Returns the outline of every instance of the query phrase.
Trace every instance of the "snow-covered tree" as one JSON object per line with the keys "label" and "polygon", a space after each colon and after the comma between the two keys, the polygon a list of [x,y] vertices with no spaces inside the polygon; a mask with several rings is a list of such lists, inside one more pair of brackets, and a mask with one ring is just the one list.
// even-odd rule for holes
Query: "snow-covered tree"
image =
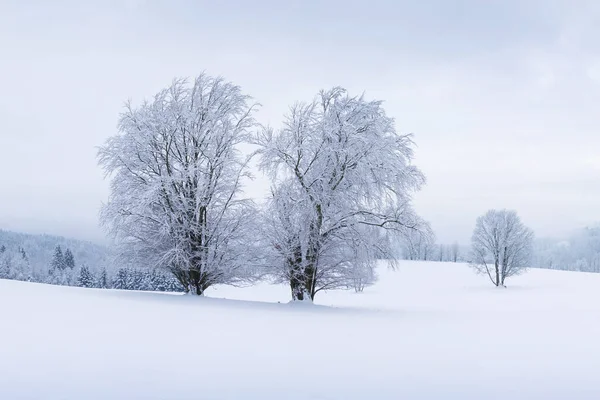
{"label": "snow-covered tree", "polygon": [[98,274],[98,278],[96,286],[99,288],[105,289],[109,287],[108,282],[107,272],[106,268],[102,268],[99,275]]}
{"label": "snow-covered tree", "polygon": [[90,288],[94,287],[94,278],[92,274],[86,265],[82,265],[80,269],[78,278],[77,282],[80,287]]}
{"label": "snow-covered tree", "polygon": [[486,274],[495,286],[504,286],[505,279],[511,276],[519,274],[528,268],[531,260],[534,232],[523,224],[515,211],[505,210],[491,210],[477,219],[476,226],[472,236],[472,257],[471,266],[479,273]]}
{"label": "snow-covered tree", "polygon": [[28,257],[26,252],[24,248],[23,247],[19,247],[19,253],[21,257],[22,260],[28,261]]}
{"label": "snow-covered tree", "polygon": [[11,257],[7,254],[6,249],[4,251],[0,252],[0,279],[11,279],[11,265],[12,261]]}
{"label": "snow-covered tree", "polygon": [[442,244],[440,244],[439,247],[439,254],[438,252],[439,260],[440,262],[445,261],[447,255],[447,251],[446,247]]}
{"label": "snow-covered tree", "polygon": [[60,245],[56,245],[54,253],[51,263],[50,268],[53,271],[61,271],[65,269],[65,267],[64,256]]}
{"label": "snow-covered tree", "polygon": [[[376,282],[377,278],[376,269],[375,271],[376,264],[375,266],[376,256],[371,260],[361,260],[359,255],[357,253],[356,258],[357,261],[351,270],[352,277],[351,275],[352,286],[356,293],[362,292],[366,287],[372,285]],[[368,255],[366,252],[363,256]],[[376,231],[374,234],[377,235]]]}
{"label": "snow-covered tree", "polygon": [[18,253],[13,259],[13,272],[11,278],[24,281],[32,281],[32,272],[29,260],[26,253],[23,248],[19,248]]}
{"label": "snow-covered tree", "polygon": [[165,278],[165,276],[158,271],[157,270],[153,270],[150,274],[150,286],[151,290],[156,291],[163,291],[163,292],[168,290],[168,286],[167,281]]}
{"label": "snow-covered tree", "polygon": [[[153,99],[136,108],[128,104],[119,121],[119,134],[109,139],[99,151],[99,163],[112,178],[110,199],[101,211],[101,220],[120,245],[122,256],[127,260],[168,269],[188,291],[200,295],[211,285],[233,283],[243,279],[249,253],[246,248],[250,243],[248,225],[254,215],[253,203],[240,197],[242,181],[247,175],[247,160],[243,159],[239,147],[255,124],[253,117],[254,107],[238,87],[221,79],[201,74],[190,84],[185,80],[175,80],[171,86],[159,92]],[[144,260],[135,260],[137,255]]]}
{"label": "snow-covered tree", "polygon": [[451,245],[450,249],[450,253],[451,261],[456,263],[457,262],[458,262],[460,251],[459,243],[455,242]]}
{"label": "snow-covered tree", "polygon": [[60,245],[56,245],[48,273],[48,283],[59,285],[71,285],[78,282],[72,275],[72,271],[67,269],[65,261],[65,256]]}
{"label": "snow-covered tree", "polygon": [[143,275],[142,271],[135,269],[129,269],[128,272],[127,288],[131,290],[145,290],[147,289],[144,284]]}
{"label": "snow-covered tree", "polygon": [[379,101],[368,101],[361,97],[350,97],[341,87],[320,93],[313,102],[294,105],[281,130],[265,128],[257,135],[256,142],[261,148],[261,168],[269,173],[273,180],[273,195],[267,206],[264,231],[269,251],[266,262],[273,276],[290,284],[293,300],[312,300],[320,290],[354,287],[353,277],[360,271],[372,268],[376,260],[393,258],[389,233],[405,234],[409,231],[418,231],[427,226],[414,212],[411,205],[411,196],[424,182],[424,175],[411,163],[413,142],[410,135],[396,134],[393,118],[387,117]]}
{"label": "snow-covered tree", "polygon": [[128,277],[127,270],[124,268],[119,268],[112,283],[112,287],[116,289],[121,289],[123,290],[128,289],[127,285]]}
{"label": "snow-covered tree", "polygon": [[431,260],[433,255],[435,244],[435,235],[429,226],[425,226],[418,230],[410,230],[404,233],[400,238],[402,258],[409,260]]}
{"label": "snow-covered tree", "polygon": [[68,268],[72,270],[75,268],[75,262],[74,257],[70,249],[66,249],[63,259],[64,263],[65,269]]}

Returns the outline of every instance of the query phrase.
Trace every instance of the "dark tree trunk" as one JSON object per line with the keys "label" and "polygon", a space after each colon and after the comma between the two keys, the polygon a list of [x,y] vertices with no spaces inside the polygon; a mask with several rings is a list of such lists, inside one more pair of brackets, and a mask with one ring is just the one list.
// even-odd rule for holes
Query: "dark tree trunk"
{"label": "dark tree trunk", "polygon": [[495,282],[494,282],[496,286],[499,286],[500,284],[500,267],[498,261],[496,261],[495,264]]}
{"label": "dark tree trunk", "polygon": [[304,301],[308,294],[307,289],[306,291],[305,283],[302,278],[301,274],[293,275],[290,281],[291,292],[292,294],[292,299],[295,301]]}
{"label": "dark tree trunk", "polygon": [[292,299],[295,301],[301,301],[308,300],[308,298],[312,299],[309,283],[307,279],[305,268],[302,265],[302,253],[301,248],[298,244],[294,250],[292,256],[288,258],[287,262],[290,273],[290,286],[292,294]]}
{"label": "dark tree trunk", "polygon": [[308,300],[313,301],[316,293],[316,287],[314,277],[313,269],[309,267],[301,268],[301,267],[291,273],[290,284],[292,295],[292,299],[295,301],[303,301]]}
{"label": "dark tree trunk", "polygon": [[202,296],[207,288],[211,286],[211,281],[208,273],[200,273],[200,271],[194,269],[190,270],[178,269],[179,268],[173,269],[172,267],[171,271],[178,281],[180,282],[184,289],[185,293],[197,295]]}
{"label": "dark tree trunk", "polygon": [[506,273],[508,270],[508,248],[504,246],[504,251],[503,256],[501,274],[501,281],[500,283],[503,288],[504,286],[504,281],[506,277]]}
{"label": "dark tree trunk", "polygon": [[190,290],[192,294],[201,295],[203,294],[203,290],[200,283],[201,279],[201,275],[199,271],[195,270],[190,270],[189,273]]}
{"label": "dark tree trunk", "polygon": [[321,204],[315,204],[315,212],[316,216],[315,220],[310,223],[309,232],[309,240],[305,253],[303,250],[298,237],[292,239],[288,245],[292,245],[293,251],[286,261],[289,273],[290,285],[293,301],[304,301],[308,300],[313,301],[317,291],[317,276],[318,260],[320,249],[321,233],[321,229],[323,221],[323,214]]}

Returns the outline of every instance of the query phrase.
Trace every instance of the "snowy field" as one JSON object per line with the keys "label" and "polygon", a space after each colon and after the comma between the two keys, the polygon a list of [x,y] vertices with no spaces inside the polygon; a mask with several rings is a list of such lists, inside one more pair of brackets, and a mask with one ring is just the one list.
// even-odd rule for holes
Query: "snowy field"
{"label": "snowy field", "polygon": [[380,271],[380,282],[359,295],[352,292],[331,292],[317,295],[317,306],[290,305],[288,288],[264,285],[244,289],[225,287],[213,289],[206,298],[176,295],[73,288],[0,280],[0,399],[263,399],[462,399],[600,399],[600,275],[555,271],[535,270],[507,281],[508,289],[495,289],[485,277],[474,275],[464,264],[403,262],[398,272]]}

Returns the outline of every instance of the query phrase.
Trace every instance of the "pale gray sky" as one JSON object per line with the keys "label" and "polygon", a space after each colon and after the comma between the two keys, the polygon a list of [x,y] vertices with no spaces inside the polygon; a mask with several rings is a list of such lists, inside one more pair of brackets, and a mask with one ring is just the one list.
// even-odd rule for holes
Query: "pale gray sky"
{"label": "pale gray sky", "polygon": [[418,146],[415,162],[428,177],[428,186],[414,198],[417,210],[430,221],[441,242],[468,241],[476,217],[490,208],[514,208],[539,236],[559,236],[575,228],[600,220],[600,19],[600,2],[571,0],[353,1],[204,1],[0,1],[0,228],[34,232],[47,232],[100,241],[103,235],[97,224],[98,209],[108,194],[108,183],[96,165],[95,148],[116,132],[117,117],[125,100],[141,101],[169,83],[174,76],[193,76],[203,71],[232,80],[263,105],[258,120],[277,126],[288,106],[296,100],[310,100],[318,90],[340,84],[354,93],[385,100],[387,113],[396,118],[398,131],[413,132]]}

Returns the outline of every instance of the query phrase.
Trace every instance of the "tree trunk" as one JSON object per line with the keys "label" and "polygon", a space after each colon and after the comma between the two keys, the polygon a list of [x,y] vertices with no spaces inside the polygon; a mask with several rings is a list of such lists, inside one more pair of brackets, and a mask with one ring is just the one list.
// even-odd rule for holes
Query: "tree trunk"
{"label": "tree trunk", "polygon": [[497,260],[495,263],[495,282],[494,282],[497,287],[500,285],[500,273],[499,264]]}
{"label": "tree trunk", "polygon": [[206,273],[201,273],[200,271],[193,269],[188,270],[178,269],[171,269],[171,271],[183,287],[186,294],[191,294],[196,295],[203,296],[206,289],[211,286],[208,274]]}
{"label": "tree trunk", "polygon": [[292,278],[290,282],[291,291],[292,295],[292,301],[302,301],[309,300],[310,296],[308,291],[302,279],[298,279]]}
{"label": "tree trunk", "polygon": [[293,301],[313,301],[316,293],[316,283],[314,277],[314,272],[312,267],[303,267],[299,265],[291,270],[290,279],[290,285]]}
{"label": "tree trunk", "polygon": [[315,293],[314,280],[309,276],[313,274],[311,274],[308,268],[299,268],[292,272],[290,281],[290,285],[292,296],[293,301],[313,301]]}
{"label": "tree trunk", "polygon": [[506,275],[507,270],[508,272],[508,261],[509,263],[508,256],[508,247],[505,246],[504,249],[502,262],[501,277],[501,286],[504,287],[504,282]]}
{"label": "tree trunk", "polygon": [[288,269],[290,272],[290,286],[293,301],[299,301],[312,300],[311,293],[306,277],[305,270],[302,264],[303,257],[302,256],[302,250],[300,245],[296,245],[291,256],[287,258]]}

